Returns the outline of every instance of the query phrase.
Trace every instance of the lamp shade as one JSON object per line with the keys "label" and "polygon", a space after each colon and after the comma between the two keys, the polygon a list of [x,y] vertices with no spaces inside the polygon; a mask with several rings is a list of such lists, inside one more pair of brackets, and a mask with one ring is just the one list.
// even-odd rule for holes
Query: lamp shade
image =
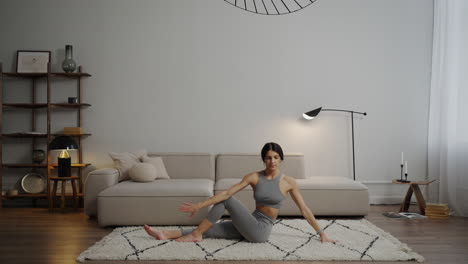
{"label": "lamp shade", "polygon": [[68,136],[58,136],[51,141],[49,145],[49,149],[51,150],[70,149],[78,149],[78,145],[76,141],[72,138]]}
{"label": "lamp shade", "polygon": [[303,117],[308,120],[311,120],[312,119],[319,114],[322,109],[322,107],[320,107],[318,108],[305,113],[303,113]]}

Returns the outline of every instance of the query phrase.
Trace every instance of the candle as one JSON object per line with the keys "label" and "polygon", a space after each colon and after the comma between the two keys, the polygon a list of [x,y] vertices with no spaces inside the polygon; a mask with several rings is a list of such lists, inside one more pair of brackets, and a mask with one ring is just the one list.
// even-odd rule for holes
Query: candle
{"label": "candle", "polygon": [[403,165],[404,161],[404,152],[401,152],[401,165]]}
{"label": "candle", "polygon": [[408,162],[406,160],[405,162],[405,166],[404,164],[405,168],[405,174],[409,173],[408,172],[408,164],[407,166]]}

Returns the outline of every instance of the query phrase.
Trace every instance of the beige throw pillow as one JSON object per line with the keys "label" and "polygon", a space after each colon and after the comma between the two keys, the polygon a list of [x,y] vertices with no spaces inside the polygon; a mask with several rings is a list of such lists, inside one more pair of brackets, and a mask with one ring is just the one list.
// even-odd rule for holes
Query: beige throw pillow
{"label": "beige throw pillow", "polygon": [[115,166],[119,171],[120,172],[119,177],[119,181],[129,180],[130,178],[129,174],[128,173],[129,169],[132,168],[135,164],[140,163],[142,158],[148,154],[146,154],[146,150],[142,150],[134,153],[125,152],[121,153],[110,152],[109,154],[113,161]]}
{"label": "beige throw pillow", "polygon": [[168,179],[170,178],[168,174],[162,159],[161,157],[148,157],[146,154],[142,159],[143,163],[148,163],[153,165],[156,169],[157,174],[157,178],[155,179]]}
{"label": "beige throw pillow", "polygon": [[155,180],[157,176],[156,168],[151,164],[147,163],[136,163],[129,171],[129,175],[132,180],[138,182],[150,182]]}

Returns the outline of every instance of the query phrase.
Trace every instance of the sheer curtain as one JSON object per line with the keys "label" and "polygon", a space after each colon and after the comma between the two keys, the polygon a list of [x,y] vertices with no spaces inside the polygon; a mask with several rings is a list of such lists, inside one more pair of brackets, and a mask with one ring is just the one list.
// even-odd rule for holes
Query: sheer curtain
{"label": "sheer curtain", "polygon": [[468,216],[468,0],[434,0],[434,23],[432,69],[429,117],[428,150],[428,170],[429,178],[438,180],[429,186],[429,201],[433,202],[448,203],[453,215]]}

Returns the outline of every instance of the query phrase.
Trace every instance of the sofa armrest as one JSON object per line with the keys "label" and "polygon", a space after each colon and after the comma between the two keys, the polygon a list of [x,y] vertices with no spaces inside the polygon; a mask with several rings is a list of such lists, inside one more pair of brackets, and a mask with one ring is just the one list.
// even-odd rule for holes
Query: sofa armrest
{"label": "sofa armrest", "polygon": [[102,169],[95,170],[89,173],[85,183],[84,212],[89,216],[97,216],[97,198],[99,193],[105,189],[118,183],[119,175],[119,171],[114,168],[104,168]]}

